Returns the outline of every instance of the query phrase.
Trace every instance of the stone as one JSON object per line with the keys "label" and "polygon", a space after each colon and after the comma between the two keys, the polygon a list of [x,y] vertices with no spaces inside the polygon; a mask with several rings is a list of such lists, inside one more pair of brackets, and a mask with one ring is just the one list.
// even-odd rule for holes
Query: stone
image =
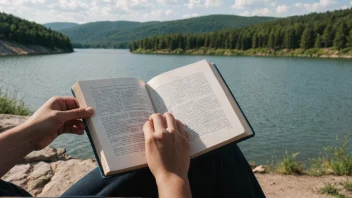
{"label": "stone", "polygon": [[36,195],[40,193],[44,187],[50,180],[54,174],[51,168],[50,164],[43,162],[39,162],[33,166],[33,170],[29,175],[27,179],[27,191],[33,195]]}
{"label": "stone", "polygon": [[27,116],[10,115],[6,114],[0,114],[0,133],[10,129],[16,126],[21,124],[26,121],[29,117]]}
{"label": "stone", "polygon": [[8,182],[10,182],[14,184],[23,188],[26,188],[27,179],[28,175],[31,171],[32,170],[32,166],[29,164],[24,164],[22,165],[17,165],[10,170],[2,179]]}
{"label": "stone", "polygon": [[45,186],[39,196],[44,197],[52,196],[56,197],[59,196],[75,183],[84,176],[92,170],[97,167],[96,162],[91,159],[86,160],[74,159],[64,161],[58,161],[51,164],[51,166],[55,173],[48,184]]}
{"label": "stone", "polygon": [[259,166],[257,166],[254,170],[253,168],[253,173],[265,173],[265,166],[261,165]]}
{"label": "stone", "polygon": [[20,164],[22,165],[17,165],[10,170],[3,178],[5,180],[11,182],[16,180],[20,180],[27,176],[30,171],[31,171],[32,167],[30,164]]}
{"label": "stone", "polygon": [[60,160],[65,160],[70,158],[70,157],[66,155],[66,150],[64,149],[56,149],[49,146],[39,151],[34,151],[29,154],[25,157],[23,161],[24,163],[33,162],[41,162],[39,161],[48,162],[54,162]]}

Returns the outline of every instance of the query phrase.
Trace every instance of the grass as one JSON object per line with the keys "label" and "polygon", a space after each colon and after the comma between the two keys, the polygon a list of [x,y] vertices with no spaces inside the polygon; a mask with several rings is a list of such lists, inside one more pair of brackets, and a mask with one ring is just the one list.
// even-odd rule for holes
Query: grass
{"label": "grass", "polygon": [[344,180],[346,181],[342,182],[343,187],[344,187],[347,191],[352,192],[352,181],[348,180]]}
{"label": "grass", "polygon": [[346,136],[341,139],[337,138],[336,140],[340,143],[341,146],[337,147],[333,147],[329,146],[324,148],[324,152],[320,154],[317,158],[314,158],[310,159],[310,169],[308,170],[308,174],[315,176],[325,175],[327,174],[342,175],[352,175],[352,159],[351,152],[347,149],[349,144],[349,140],[347,136]]}
{"label": "grass", "polygon": [[336,197],[342,198],[345,197],[344,195],[340,194],[338,189],[335,185],[330,183],[326,183],[320,190],[320,193],[323,194],[330,195]]}
{"label": "grass", "polygon": [[299,154],[300,153],[293,153],[289,154],[287,150],[286,151],[283,160],[276,163],[276,164],[268,166],[272,168],[269,169],[272,170],[277,173],[290,175],[295,174],[302,174],[304,170],[304,164],[296,159]]}
{"label": "grass", "polygon": [[284,156],[282,160],[277,161],[276,163],[272,162],[269,166],[269,171],[281,174],[296,175],[307,174],[313,176],[332,175],[336,175],[343,176],[341,175],[352,176],[352,156],[351,151],[348,150],[349,138],[346,136],[341,139],[337,138],[338,143],[341,146],[334,147],[329,146],[324,148],[322,153],[319,154],[318,157],[309,159],[308,165],[297,160],[298,153],[289,153],[286,151]]}
{"label": "grass", "polygon": [[10,95],[7,91],[2,91],[4,90],[0,89],[0,114],[4,114],[23,115],[30,115],[31,112],[29,108],[25,106],[23,99],[19,99],[16,94],[14,94]]}
{"label": "grass", "polygon": [[330,183],[326,183],[320,190],[321,195],[322,194],[325,194],[335,196],[339,195],[339,192],[335,185]]}

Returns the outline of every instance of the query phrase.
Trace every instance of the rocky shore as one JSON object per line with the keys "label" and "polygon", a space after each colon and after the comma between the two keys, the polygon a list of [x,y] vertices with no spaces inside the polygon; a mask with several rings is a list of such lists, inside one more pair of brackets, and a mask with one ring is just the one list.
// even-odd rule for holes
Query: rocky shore
{"label": "rocky shore", "polygon": [[[81,178],[97,166],[95,159],[89,159],[85,160],[72,158],[66,154],[66,150],[61,148],[56,149],[51,147],[48,147],[40,151],[36,151],[31,153],[23,159],[24,160],[10,170],[6,175],[1,178],[6,181],[11,182],[21,187],[26,190],[34,196],[43,197],[55,197],[59,196]],[[348,197],[352,197],[352,192],[344,190],[342,186],[342,182],[348,180],[352,181],[352,177],[338,176],[331,175],[318,177],[306,176],[283,175],[267,173],[266,166],[257,166],[253,165],[252,168],[267,197],[279,198],[292,197],[313,197],[311,198],[331,197],[327,195],[321,194],[320,189],[328,183],[334,184],[337,188],[341,189],[341,193]],[[0,114],[0,133],[13,127],[25,121],[29,117],[10,115],[4,115]]]}
{"label": "rocky shore", "polygon": [[0,40],[0,56],[19,55],[29,55],[48,54],[53,54],[64,53],[68,53],[68,51],[58,48],[50,48],[38,45],[25,45],[15,42],[10,41],[6,41]]}
{"label": "rocky shore", "polygon": [[34,196],[47,197],[56,197],[60,195],[87,173],[96,167],[96,162],[92,159],[85,160],[75,159],[65,154],[65,149],[57,149],[50,147],[43,149],[45,150],[33,152],[26,157],[23,162],[17,165],[8,172],[2,179],[21,187]]}

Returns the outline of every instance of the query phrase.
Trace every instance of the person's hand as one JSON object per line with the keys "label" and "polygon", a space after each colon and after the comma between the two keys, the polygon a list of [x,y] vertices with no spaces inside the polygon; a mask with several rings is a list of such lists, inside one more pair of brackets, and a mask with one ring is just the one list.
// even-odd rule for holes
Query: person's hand
{"label": "person's hand", "polygon": [[146,151],[146,157],[148,165],[157,182],[160,197],[190,197],[190,192],[188,178],[188,173],[190,162],[189,137],[188,133],[181,122],[175,119],[171,113],[165,113],[164,116],[160,114],[153,114],[148,121],[144,124],[143,129],[145,137]]}
{"label": "person's hand", "polygon": [[49,100],[32,115],[24,124],[25,128],[31,129],[29,131],[34,150],[41,150],[47,146],[55,139],[60,135],[64,133],[69,133],[81,135],[84,133],[84,125],[81,119],[90,117],[93,113],[93,109],[91,107],[85,108],[79,108],[76,99],[72,97],[54,97]]}

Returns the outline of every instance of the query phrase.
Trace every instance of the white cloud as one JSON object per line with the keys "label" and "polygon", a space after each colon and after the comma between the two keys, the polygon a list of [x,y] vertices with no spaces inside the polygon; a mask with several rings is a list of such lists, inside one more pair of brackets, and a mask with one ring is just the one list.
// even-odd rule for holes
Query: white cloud
{"label": "white cloud", "polygon": [[262,9],[257,9],[252,11],[252,16],[267,16],[271,14],[271,10],[267,9],[269,8],[264,8]]}
{"label": "white cloud", "polygon": [[156,10],[152,10],[151,12],[151,16],[160,17],[162,14],[162,10],[160,9]]}
{"label": "white cloud", "polygon": [[263,8],[261,9],[256,9],[252,11],[247,10],[239,14],[242,16],[268,16],[272,14],[272,11],[268,8]]}
{"label": "white cloud", "polygon": [[165,11],[165,15],[170,16],[170,15],[174,15],[176,13],[172,10],[169,9]]}
{"label": "white cloud", "polygon": [[0,5],[9,5],[10,3],[10,1],[8,0],[0,0]]}
{"label": "white cloud", "polygon": [[0,0],[0,12],[10,13],[29,20],[43,23],[57,21],[69,21],[83,23],[94,21],[108,20],[113,21],[121,20],[140,21],[163,20],[169,20],[213,14],[239,14],[245,16],[262,15],[289,16],[295,14],[305,14],[314,11],[324,11],[344,8],[352,6],[352,0],[299,0],[295,1],[279,0]]}
{"label": "white cloud", "polygon": [[307,10],[307,11],[312,12],[320,11],[325,10],[330,7],[338,1],[334,0],[319,0],[319,2],[311,3],[312,4],[307,3],[303,3],[299,2],[294,4],[295,6],[295,7]]}
{"label": "white cloud", "polygon": [[157,0],[158,3],[164,5],[173,5],[178,3],[178,0]]}
{"label": "white cloud", "polygon": [[102,13],[106,16],[109,16],[111,11],[113,10],[109,7],[105,7],[102,9]]}
{"label": "white cloud", "polygon": [[211,7],[219,7],[222,3],[222,1],[220,0],[206,0],[205,2],[205,6],[206,8]]}
{"label": "white cloud", "polygon": [[288,12],[289,7],[286,5],[280,5],[276,7],[276,12],[280,14],[280,13],[284,13]]}
{"label": "white cloud", "polygon": [[192,13],[194,14],[185,14],[181,17],[186,18],[192,18],[197,17],[200,15],[196,13]]}
{"label": "white cloud", "polygon": [[242,16],[251,16],[251,14],[248,10],[246,11],[245,11],[239,14]]}
{"label": "white cloud", "polygon": [[257,0],[236,0],[234,5],[231,7],[238,9],[244,9],[244,7],[250,6],[254,4],[256,1]]}
{"label": "white cloud", "polygon": [[276,0],[235,0],[235,2],[232,6],[233,8],[238,9],[242,9],[250,7],[254,7],[258,8],[260,7],[269,6],[267,5],[274,7],[276,6]]}
{"label": "white cloud", "polygon": [[189,0],[189,3],[188,4],[184,4],[190,9],[197,7],[200,7],[201,3],[201,0]]}

